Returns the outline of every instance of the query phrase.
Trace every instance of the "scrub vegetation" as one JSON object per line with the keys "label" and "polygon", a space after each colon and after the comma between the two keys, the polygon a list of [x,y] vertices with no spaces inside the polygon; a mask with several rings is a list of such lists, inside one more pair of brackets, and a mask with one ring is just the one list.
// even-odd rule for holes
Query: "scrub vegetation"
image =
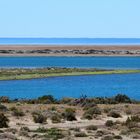
{"label": "scrub vegetation", "polygon": [[[89,98],[86,96],[82,96],[78,98],[69,98],[57,99],[51,95],[45,95],[36,99],[11,99],[8,97],[0,96],[0,139],[8,139],[12,140],[16,139],[39,140],[78,140],[108,140],[123,139],[125,140],[140,139],[140,105],[140,101],[136,101],[123,94],[119,94],[113,97],[97,97]],[[129,109],[129,114],[127,113]]]}
{"label": "scrub vegetation", "polygon": [[136,73],[140,73],[140,70],[118,70],[120,69],[114,70],[98,69],[92,68],[86,69],[88,68],[63,68],[52,67],[48,68],[31,68],[33,69],[25,68],[21,68],[5,69],[7,68],[0,69],[0,80],[19,80],[26,79],[43,78],[49,77],[64,76],[71,76],[86,75],[90,75],[107,74],[121,74]]}

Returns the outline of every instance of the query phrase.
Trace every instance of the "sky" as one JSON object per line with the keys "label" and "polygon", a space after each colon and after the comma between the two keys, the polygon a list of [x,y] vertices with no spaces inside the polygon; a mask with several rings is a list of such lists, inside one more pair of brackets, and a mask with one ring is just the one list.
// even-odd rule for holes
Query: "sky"
{"label": "sky", "polygon": [[52,37],[79,38],[83,37],[92,38],[140,38],[140,0],[0,0],[0,37],[43,37],[43,38],[47,37],[51,38]]}

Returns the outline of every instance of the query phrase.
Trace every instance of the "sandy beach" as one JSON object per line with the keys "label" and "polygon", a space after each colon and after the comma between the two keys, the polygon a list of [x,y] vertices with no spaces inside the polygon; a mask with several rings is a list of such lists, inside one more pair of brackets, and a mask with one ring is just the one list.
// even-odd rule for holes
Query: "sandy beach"
{"label": "sandy beach", "polygon": [[7,50],[11,49],[18,50],[32,50],[36,49],[34,50],[38,49],[42,50],[43,49],[49,49],[51,48],[52,50],[61,49],[85,49],[83,50],[88,49],[96,49],[111,50],[140,50],[140,45],[0,45],[0,50],[4,49]]}

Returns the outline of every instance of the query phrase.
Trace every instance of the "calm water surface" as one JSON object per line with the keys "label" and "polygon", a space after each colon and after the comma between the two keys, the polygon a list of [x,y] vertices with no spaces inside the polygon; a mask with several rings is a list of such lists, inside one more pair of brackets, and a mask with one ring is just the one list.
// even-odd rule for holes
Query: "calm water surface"
{"label": "calm water surface", "polygon": [[80,97],[80,95],[85,94],[90,97],[97,96],[113,96],[118,93],[121,93],[126,94],[131,97],[136,99],[140,99],[140,74],[114,74],[110,75],[103,75],[77,76],[57,77],[39,79],[25,80],[5,81],[0,81],[0,95],[10,96],[12,98],[33,98],[46,94],[51,94],[55,96],[56,98],[69,97]]}
{"label": "calm water surface", "polygon": [[[46,94],[51,94],[58,98],[66,97],[80,97],[80,95],[85,94],[89,96],[112,96],[119,93],[127,94],[129,96],[136,99],[140,99],[140,74],[113,74],[111,75],[103,75],[77,76],[57,77],[38,79],[26,80],[4,81],[0,81],[0,96],[9,96],[12,98],[34,98]],[[119,68],[124,69],[140,69],[140,57],[0,57],[0,67],[9,67],[7,68],[16,67],[31,67],[29,68],[43,67],[86,67],[103,68],[108,69],[110,68],[115,69]]]}
{"label": "calm water surface", "polygon": [[41,45],[50,45],[48,44],[53,45],[139,45],[140,43],[140,38],[0,38],[0,43],[1,45],[6,44],[6,45],[8,44],[12,45],[10,44],[16,45],[14,44],[18,45],[16,44],[23,45],[34,45],[32,44]]}
{"label": "calm water surface", "polygon": [[140,57],[0,57],[0,67],[38,67],[89,67],[100,68],[104,68],[108,69],[111,68],[115,69],[119,68],[124,69],[140,69]]}

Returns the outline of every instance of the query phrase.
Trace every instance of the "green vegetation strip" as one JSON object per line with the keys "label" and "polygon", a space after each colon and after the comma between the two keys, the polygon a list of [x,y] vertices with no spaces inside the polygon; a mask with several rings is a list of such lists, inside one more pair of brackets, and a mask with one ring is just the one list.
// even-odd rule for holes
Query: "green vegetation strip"
{"label": "green vegetation strip", "polygon": [[94,69],[86,69],[70,68],[44,68],[40,69],[0,69],[0,80],[14,80],[27,79],[42,78],[49,77],[66,76],[70,76],[87,75],[93,75],[110,74],[123,74],[136,73],[140,73],[140,70],[110,70]]}

